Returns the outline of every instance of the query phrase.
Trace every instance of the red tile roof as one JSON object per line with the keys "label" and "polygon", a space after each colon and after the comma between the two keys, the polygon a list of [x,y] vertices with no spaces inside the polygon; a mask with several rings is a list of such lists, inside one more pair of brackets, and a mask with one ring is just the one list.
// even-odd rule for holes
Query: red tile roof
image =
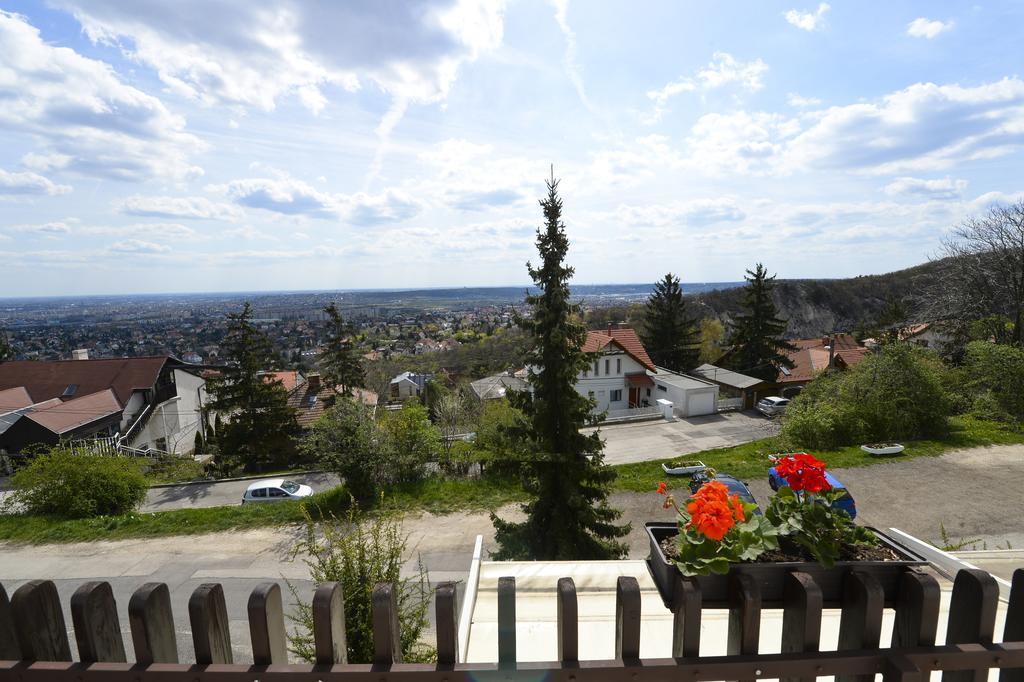
{"label": "red tile roof", "polygon": [[276,379],[281,381],[286,391],[290,392],[296,388],[299,384],[300,373],[297,371],[279,371],[275,372],[268,372],[263,375],[269,381]]}
{"label": "red tile roof", "polygon": [[[828,368],[830,353],[828,349],[829,340],[824,336],[810,339],[798,339],[790,341],[798,350],[786,353],[794,366],[786,371],[780,369],[776,380],[778,384],[793,383],[803,383],[811,380],[816,373]],[[836,334],[834,343],[835,347],[833,362],[840,368],[847,368],[856,364],[865,358],[869,350],[858,345],[851,334]]]}
{"label": "red tile roof", "polygon": [[582,350],[587,353],[593,353],[601,351],[611,343],[614,343],[641,364],[652,371],[658,371],[645,349],[636,332],[632,328],[618,327],[587,332],[587,337]]}
{"label": "red tile roof", "polygon": [[120,414],[121,407],[111,388],[53,405],[43,409],[36,408],[24,416],[57,434],[69,432],[79,427],[107,417]]}
{"label": "red tile roof", "polygon": [[24,386],[35,403],[61,396],[69,385],[77,384],[76,396],[84,396],[108,389],[112,390],[119,404],[123,407],[136,389],[149,389],[154,387],[168,356],[133,358],[77,360],[47,362],[31,361],[8,361],[0,363],[0,391]]}

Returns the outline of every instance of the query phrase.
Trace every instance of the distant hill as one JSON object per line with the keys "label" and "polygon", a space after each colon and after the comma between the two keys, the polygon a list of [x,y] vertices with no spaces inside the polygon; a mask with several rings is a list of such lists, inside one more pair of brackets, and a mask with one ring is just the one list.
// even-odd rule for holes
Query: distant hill
{"label": "distant hill", "polygon": [[[860,327],[871,324],[885,308],[889,298],[900,300],[907,306],[912,318],[921,313],[921,294],[937,280],[944,268],[946,261],[940,260],[885,274],[861,276],[843,279],[777,279],[773,297],[783,319],[789,320],[788,336],[792,338],[808,338],[835,331],[851,332]],[[742,289],[732,288],[696,294],[692,297],[705,306],[702,312],[712,311],[726,323],[741,309]]]}

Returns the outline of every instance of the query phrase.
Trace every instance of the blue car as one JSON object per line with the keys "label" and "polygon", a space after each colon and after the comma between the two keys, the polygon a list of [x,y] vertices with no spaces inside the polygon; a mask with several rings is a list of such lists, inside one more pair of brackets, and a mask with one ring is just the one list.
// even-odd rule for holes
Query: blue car
{"label": "blue car", "polygon": [[[834,490],[842,490],[844,494],[832,504],[833,508],[839,509],[847,513],[851,519],[855,519],[857,514],[856,504],[852,496],[842,483],[830,474],[826,471],[825,476],[826,480]],[[771,467],[768,471],[768,482],[773,491],[778,491],[779,488],[788,485],[786,481],[782,477],[777,474],[775,467]]]}

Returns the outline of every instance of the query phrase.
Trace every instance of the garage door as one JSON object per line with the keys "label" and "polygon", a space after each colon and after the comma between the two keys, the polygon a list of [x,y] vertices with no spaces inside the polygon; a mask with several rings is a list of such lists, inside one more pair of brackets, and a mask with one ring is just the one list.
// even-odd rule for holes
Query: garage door
{"label": "garage door", "polygon": [[689,393],[687,397],[687,416],[693,416],[712,414],[715,412],[715,396],[714,392],[703,392],[701,393]]}

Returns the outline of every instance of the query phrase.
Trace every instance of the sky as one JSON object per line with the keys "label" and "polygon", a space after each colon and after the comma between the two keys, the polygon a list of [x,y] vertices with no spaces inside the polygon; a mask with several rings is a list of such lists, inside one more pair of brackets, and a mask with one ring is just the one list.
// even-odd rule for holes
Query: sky
{"label": "sky", "polygon": [[525,284],[547,178],[555,167],[577,283],[648,283],[671,271],[687,282],[736,281],[758,261],[781,277],[841,277],[893,271],[936,256],[949,229],[992,206],[1024,197],[1024,3],[1014,2],[605,2],[597,0],[286,0],[272,4],[238,0],[59,0],[44,3],[0,2],[0,296],[512,285]]}

